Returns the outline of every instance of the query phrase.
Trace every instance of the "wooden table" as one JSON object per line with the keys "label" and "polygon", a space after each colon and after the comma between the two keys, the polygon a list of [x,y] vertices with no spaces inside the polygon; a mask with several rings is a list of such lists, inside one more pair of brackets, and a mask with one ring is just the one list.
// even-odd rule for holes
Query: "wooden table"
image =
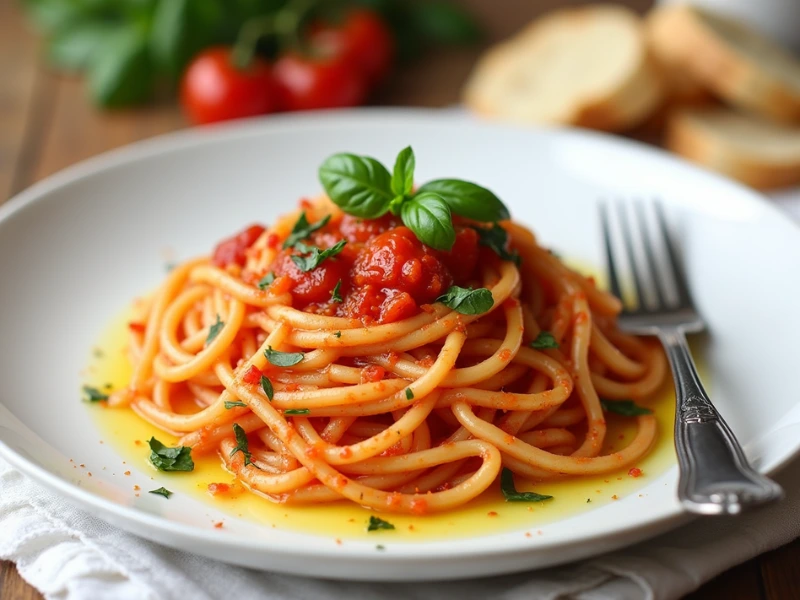
{"label": "wooden table", "polygon": [[[52,74],[44,64],[42,47],[37,37],[29,30],[13,0],[0,0],[0,197],[0,203],[42,178],[80,160],[127,143],[184,127],[186,123],[177,108],[171,102],[140,109],[103,113],[89,106],[82,80]],[[800,539],[734,568],[699,589],[690,598],[724,598],[730,600],[774,600],[800,597]],[[458,91],[480,49],[435,51],[422,62],[401,69],[373,100],[377,104],[421,106],[445,106],[458,101]],[[559,0],[461,0],[480,16],[488,33],[488,42],[506,37],[534,16],[559,4]],[[22,580],[11,562],[0,562],[0,600],[27,600],[42,597]],[[639,10],[647,9],[650,0],[626,0],[627,4]]]}

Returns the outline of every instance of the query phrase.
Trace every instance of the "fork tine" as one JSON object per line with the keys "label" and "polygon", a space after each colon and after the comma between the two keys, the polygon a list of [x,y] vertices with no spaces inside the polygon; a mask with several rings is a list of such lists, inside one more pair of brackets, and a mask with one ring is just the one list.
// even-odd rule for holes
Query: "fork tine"
{"label": "fork tine", "polygon": [[655,201],[655,210],[660,231],[665,243],[669,265],[676,287],[678,293],[679,303],[682,306],[693,306],[684,274],[677,259],[677,254],[667,228],[663,205],[660,201]]}
{"label": "fork tine", "polygon": [[599,207],[605,247],[610,291],[616,297],[622,299],[621,291],[618,279],[618,273],[615,263],[611,240],[610,221],[609,222],[608,208],[605,202],[600,202]]}
{"label": "fork tine", "polygon": [[646,308],[645,303],[644,286],[637,267],[636,255],[634,250],[632,228],[629,218],[629,211],[626,211],[623,203],[618,203],[618,209],[623,237],[634,282],[637,298],[637,310],[643,310]]}
{"label": "fork tine", "polygon": [[659,271],[653,247],[653,242],[649,233],[649,229],[647,225],[643,202],[634,202],[635,210],[644,247],[647,261],[653,281],[653,285],[658,305],[657,309],[662,308],[667,306],[666,297],[666,290],[661,279],[658,275]]}

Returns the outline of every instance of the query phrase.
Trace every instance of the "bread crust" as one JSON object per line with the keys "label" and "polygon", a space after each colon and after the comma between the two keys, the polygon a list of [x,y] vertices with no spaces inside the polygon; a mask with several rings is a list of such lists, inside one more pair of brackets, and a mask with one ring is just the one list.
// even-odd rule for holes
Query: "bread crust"
{"label": "bread crust", "polygon": [[677,110],[672,112],[668,120],[665,144],[668,149],[692,161],[758,189],[770,189],[784,187],[800,183],[800,156],[785,162],[779,162],[759,155],[755,152],[744,152],[736,146],[729,143],[699,122],[696,111]]}
{"label": "bread crust", "polygon": [[683,65],[695,79],[735,106],[748,110],[772,119],[788,122],[800,122],[800,92],[796,92],[776,75],[758,65],[755,61],[740,53],[703,22],[696,9],[685,5],[677,5],[661,9],[660,34],[655,38],[651,37],[651,43],[658,44],[657,54],[670,57],[678,65]]}

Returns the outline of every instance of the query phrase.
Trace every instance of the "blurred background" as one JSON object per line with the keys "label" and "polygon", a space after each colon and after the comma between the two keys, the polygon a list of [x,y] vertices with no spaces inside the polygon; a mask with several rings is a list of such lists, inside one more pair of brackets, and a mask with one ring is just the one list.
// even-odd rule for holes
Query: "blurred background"
{"label": "blurred background", "polygon": [[786,187],[800,182],[800,70],[795,53],[800,46],[800,0],[698,0],[709,12],[692,12],[670,1],[630,0],[604,4],[547,0],[0,0],[0,65],[4,80],[0,90],[0,197],[6,198],[48,173],[115,146],[192,125],[279,112],[368,104],[443,107],[461,104],[479,117],[533,125],[541,123],[602,129],[662,145],[694,161],[759,188]]}

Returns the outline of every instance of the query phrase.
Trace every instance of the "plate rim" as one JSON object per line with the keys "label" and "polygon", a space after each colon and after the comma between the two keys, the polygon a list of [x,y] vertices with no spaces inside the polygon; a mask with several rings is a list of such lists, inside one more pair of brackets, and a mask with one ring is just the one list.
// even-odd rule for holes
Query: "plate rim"
{"label": "plate rim", "polygon": [[[0,205],[0,223],[57,190],[110,170],[153,157],[179,152],[195,145],[207,145],[249,137],[257,137],[297,128],[346,127],[349,120],[370,122],[414,120],[419,123],[440,124],[445,121],[466,122],[463,113],[449,109],[372,107],[367,108],[319,111],[312,113],[259,117],[201,128],[188,128],[155,136],[116,148],[77,162],[31,185]],[[390,553],[365,553],[361,544],[337,546],[335,552],[321,548],[290,549],[264,538],[250,538],[231,534],[225,536],[118,503],[77,486],[33,462],[0,440],[0,456],[16,469],[85,510],[89,506],[119,520],[112,525],[136,533],[118,521],[166,532],[187,542],[198,541],[222,549],[255,550],[263,552],[277,552],[294,557],[336,559],[357,558],[367,564],[415,562],[436,555],[439,541],[415,542],[388,542],[394,551]],[[800,224],[792,219],[760,193],[714,173],[706,171],[662,150],[637,141],[592,131],[551,127],[523,127],[507,123],[490,122],[470,119],[467,125],[488,130],[523,132],[532,136],[554,136],[579,141],[586,140],[614,147],[623,147],[692,171],[715,185],[738,188],[740,200],[800,230]],[[550,541],[542,538],[532,542],[524,540],[506,548],[473,548],[467,543],[448,549],[448,558],[519,556],[592,542],[607,536],[620,537],[633,531],[651,528],[663,530],[693,518],[676,504],[649,519],[604,532]],[[765,472],[774,473],[800,454],[799,446],[772,465]],[[673,464],[658,480],[675,477],[678,468]],[[492,573],[501,574],[502,570],[492,569]],[[148,532],[142,536],[154,539]]]}

